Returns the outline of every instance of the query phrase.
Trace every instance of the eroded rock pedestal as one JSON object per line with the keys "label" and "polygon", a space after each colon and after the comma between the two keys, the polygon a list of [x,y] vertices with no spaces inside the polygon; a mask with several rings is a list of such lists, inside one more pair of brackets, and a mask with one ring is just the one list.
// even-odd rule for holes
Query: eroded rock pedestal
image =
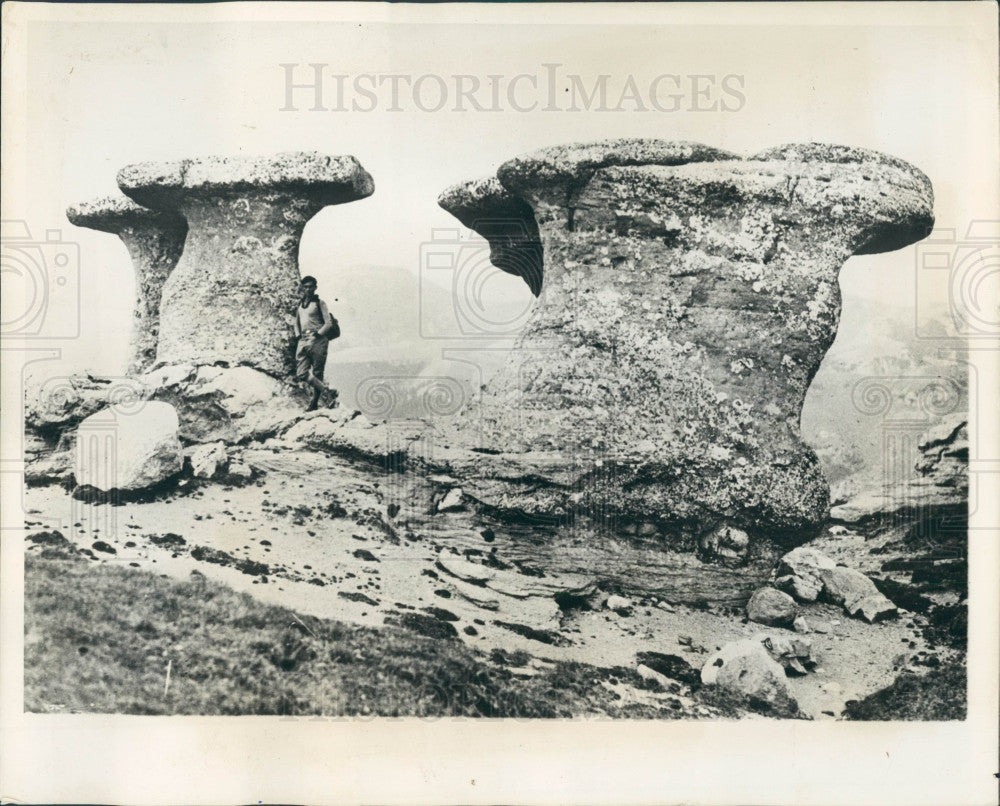
{"label": "eroded rock pedestal", "polygon": [[[711,552],[719,533],[742,535],[729,549],[745,556],[758,536],[784,544],[807,541],[828,515],[829,491],[812,450],[800,439],[799,420],[805,392],[836,332],[840,309],[839,269],[851,255],[895,250],[926,236],[933,222],[931,182],[915,167],[876,152],[820,144],[779,146],[746,159],[698,144],[645,140],[626,140],[546,149],[503,163],[494,179],[466,183],[445,191],[439,203],[491,241],[498,267],[523,275],[539,299],[504,368],[486,384],[479,404],[465,411],[454,442],[478,450],[461,471],[476,479],[464,489],[489,507],[532,515],[567,517],[576,512],[597,513],[622,523],[651,522],[674,545]],[[522,221],[520,240],[495,238],[496,220]]]}
{"label": "eroded rock pedestal", "polygon": [[90,202],[72,206],[67,209],[67,216],[72,224],[115,234],[123,241],[131,257],[136,279],[136,301],[128,373],[135,374],[147,370],[155,361],[160,322],[160,305],[164,283],[181,256],[188,227],[183,217],[176,212],[152,210],[141,206],[124,197],[105,197]]}
{"label": "eroded rock pedestal", "polygon": [[163,288],[157,358],[160,363],[180,365],[226,364],[251,366],[281,377],[293,371],[291,324],[299,278],[298,247],[305,224],[324,206],[346,203],[370,196],[374,189],[372,179],[353,156],[329,156],[313,153],[290,153],[258,158],[214,158],[130,165],[118,173],[118,182],[124,193],[147,207],[182,214],[190,228],[183,254]]}

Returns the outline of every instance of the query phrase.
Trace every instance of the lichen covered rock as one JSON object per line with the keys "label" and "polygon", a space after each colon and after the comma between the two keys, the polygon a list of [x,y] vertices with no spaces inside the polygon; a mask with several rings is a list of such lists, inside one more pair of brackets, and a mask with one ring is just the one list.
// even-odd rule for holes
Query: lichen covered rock
{"label": "lichen covered rock", "polygon": [[[840,311],[838,272],[850,255],[895,249],[926,236],[933,223],[931,182],[916,168],[876,152],[825,145],[782,146],[745,159],[706,146],[653,140],[625,140],[542,150],[504,163],[495,179],[449,188],[439,202],[470,227],[502,209],[525,221],[524,204],[531,208],[543,254],[539,299],[504,368],[485,385],[480,400],[460,417],[454,439],[479,451],[460,475],[483,478],[484,504],[500,510],[559,517],[598,512],[637,522],[652,521],[694,547],[721,524],[789,546],[808,540],[828,515],[829,491],[813,451],[800,440],[799,419],[806,390],[835,334]],[[530,454],[537,471],[524,476],[511,475],[511,456]]]}
{"label": "lichen covered rock", "polygon": [[118,184],[124,193],[147,207],[184,215],[189,229],[183,255],[163,286],[157,360],[169,364],[246,364],[276,375],[287,375],[293,368],[291,325],[299,277],[298,248],[305,225],[322,207],[364,199],[375,189],[371,178],[354,157],[293,152],[258,158],[217,157],[161,163],[144,163],[128,166],[118,173]]}

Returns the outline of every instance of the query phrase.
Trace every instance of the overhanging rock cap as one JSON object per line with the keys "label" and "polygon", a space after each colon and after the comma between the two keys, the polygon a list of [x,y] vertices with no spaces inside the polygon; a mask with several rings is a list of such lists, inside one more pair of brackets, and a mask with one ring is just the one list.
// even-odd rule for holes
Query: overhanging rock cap
{"label": "overhanging rock cap", "polygon": [[163,227],[180,226],[184,225],[184,219],[179,215],[142,206],[123,196],[107,196],[69,206],[66,211],[67,218],[74,225],[116,234],[127,228],[145,224]]}
{"label": "overhanging rock cap", "polygon": [[[807,165],[826,164],[837,170],[829,172],[831,181],[837,180],[837,171],[853,171],[854,180],[860,179],[868,189],[856,197],[858,217],[868,217],[870,239],[856,250],[854,254],[872,254],[897,250],[925,238],[931,231],[934,221],[933,205],[934,197],[932,182],[920,169],[901,159],[873,150],[842,145],[813,143],[787,144],[767,149],[750,157],[750,161],[801,163]],[[848,172],[844,177],[853,177]],[[853,189],[858,193],[858,184]]]}
{"label": "overhanging rock cap", "polygon": [[743,159],[733,153],[694,142],[664,140],[652,138],[624,138],[585,143],[575,143],[544,148],[509,160],[501,165],[497,174],[504,187],[512,191],[546,184],[571,185],[585,182],[599,169],[612,166],[662,165],[680,165],[685,163]]}
{"label": "overhanging rock cap", "polygon": [[450,186],[438,196],[438,205],[457,218],[463,225],[476,230],[476,224],[483,221],[500,221],[504,220],[517,221],[533,216],[531,208],[524,200],[508,192],[495,177],[466,181]]}
{"label": "overhanging rock cap", "polygon": [[487,239],[491,247],[491,262],[505,272],[522,277],[536,296],[540,292],[542,276],[542,246],[533,210],[527,202],[506,190],[495,176],[458,183],[451,186],[441,193],[438,199],[438,205],[453,215],[464,225]]}
{"label": "overhanging rock cap", "polygon": [[351,202],[368,197],[375,191],[372,178],[353,155],[330,156],[314,152],[285,152],[269,156],[251,157],[215,156],[177,161],[139,163],[127,166],[118,173],[117,180],[122,191],[139,203],[156,208],[173,207],[186,198],[241,193],[285,192],[311,199],[324,206]]}

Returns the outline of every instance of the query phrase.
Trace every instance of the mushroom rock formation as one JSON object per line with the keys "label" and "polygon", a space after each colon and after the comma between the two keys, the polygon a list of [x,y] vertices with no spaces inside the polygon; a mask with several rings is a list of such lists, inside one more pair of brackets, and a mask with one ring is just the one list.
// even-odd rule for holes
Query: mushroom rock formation
{"label": "mushroom rock formation", "polygon": [[[746,159],[698,144],[652,140],[618,140],[544,149],[503,163],[494,179],[457,185],[441,195],[440,204],[492,241],[498,268],[522,274],[539,294],[530,319],[505,364],[459,420],[451,442],[465,458],[466,492],[500,512],[560,518],[598,513],[628,527],[653,523],[671,544],[703,553],[744,554],[763,538],[772,546],[807,541],[829,514],[829,490],[813,451],[800,440],[799,421],[805,393],[836,333],[840,309],[839,270],[851,255],[895,250],[927,236],[933,223],[931,184],[925,175],[909,164],[873,151],[820,144],[780,146]],[[491,227],[478,228],[475,221],[495,221],[498,211],[524,223],[522,240],[495,239]],[[739,536],[729,547],[719,534]]]}
{"label": "mushroom rock formation", "polygon": [[134,375],[147,370],[155,361],[160,318],[161,297],[164,284],[182,254],[187,228],[184,218],[175,212],[153,210],[139,205],[124,196],[111,196],[72,206],[67,209],[67,217],[72,224],[115,234],[123,241],[131,258],[136,278],[137,297],[128,372]]}
{"label": "mushroom rock formation", "polygon": [[124,167],[117,176],[120,189],[137,202],[155,209],[180,212],[190,228],[182,257],[164,285],[157,359],[160,363],[198,365],[212,364],[247,365],[278,376],[292,372],[291,328],[299,278],[298,247],[305,224],[323,207],[362,199],[374,193],[373,180],[354,157],[295,152],[255,158],[216,157],[160,163],[142,163]]}

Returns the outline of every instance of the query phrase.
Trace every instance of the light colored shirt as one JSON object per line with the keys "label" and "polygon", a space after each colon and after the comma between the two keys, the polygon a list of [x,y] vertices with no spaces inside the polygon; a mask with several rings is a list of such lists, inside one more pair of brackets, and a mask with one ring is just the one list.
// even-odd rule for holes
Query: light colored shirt
{"label": "light colored shirt", "polygon": [[295,335],[300,338],[304,335],[316,334],[324,337],[329,334],[332,318],[326,305],[319,297],[315,297],[304,308],[300,302],[296,307]]}

